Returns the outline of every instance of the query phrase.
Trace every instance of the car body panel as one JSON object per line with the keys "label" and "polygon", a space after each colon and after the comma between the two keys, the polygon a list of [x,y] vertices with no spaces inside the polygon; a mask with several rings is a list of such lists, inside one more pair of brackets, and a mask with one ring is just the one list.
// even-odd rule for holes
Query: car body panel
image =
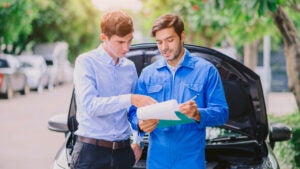
{"label": "car body panel", "polygon": [[21,94],[26,94],[28,93],[27,89],[28,87],[27,78],[25,74],[20,70],[20,63],[16,57],[11,55],[5,54],[0,54],[0,74],[2,74],[2,78],[0,86],[0,94],[8,95],[6,96],[9,97],[9,92],[21,92]]}
{"label": "car body panel", "polygon": [[49,80],[52,87],[61,84],[72,81],[72,77],[73,69],[70,65],[70,63],[68,60],[68,47],[69,49],[68,43],[64,42],[56,42],[54,43],[42,43],[35,45],[33,49],[33,53],[36,55],[41,55],[46,60],[46,64],[48,68],[47,71],[50,80]]}
{"label": "car body panel", "polygon": [[20,60],[21,64],[21,71],[25,73],[27,77],[28,84],[31,89],[35,89],[39,91],[41,91],[43,88],[48,87],[49,80],[49,76],[47,74],[47,66],[45,61],[43,57],[38,55],[22,55],[18,56],[18,58]]}

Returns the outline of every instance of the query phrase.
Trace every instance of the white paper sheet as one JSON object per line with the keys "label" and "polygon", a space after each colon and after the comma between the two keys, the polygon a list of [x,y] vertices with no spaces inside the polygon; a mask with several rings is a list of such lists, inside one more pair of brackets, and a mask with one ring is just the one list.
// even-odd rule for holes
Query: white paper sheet
{"label": "white paper sheet", "polygon": [[176,114],[175,111],[178,111],[178,108],[179,106],[176,100],[170,100],[168,101],[167,101],[150,105],[149,106],[141,107],[137,109],[137,117],[141,120],[153,119],[168,120],[180,120]]}

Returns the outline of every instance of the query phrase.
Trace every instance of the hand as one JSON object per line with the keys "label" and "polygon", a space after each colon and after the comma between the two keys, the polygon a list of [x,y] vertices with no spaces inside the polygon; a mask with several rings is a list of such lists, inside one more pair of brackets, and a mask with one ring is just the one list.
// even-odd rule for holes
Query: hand
{"label": "hand", "polygon": [[142,149],[138,144],[134,143],[130,145],[132,146],[131,147],[133,151],[135,156],[135,161],[136,159],[135,163],[137,163],[141,157],[142,153]]}
{"label": "hand", "polygon": [[138,125],[141,130],[145,132],[152,132],[156,127],[159,121],[158,119],[151,119],[147,120],[142,120],[138,122]]}
{"label": "hand", "polygon": [[133,94],[131,96],[131,103],[138,108],[141,107],[157,103],[157,101],[152,98],[148,96]]}
{"label": "hand", "polygon": [[179,111],[184,114],[191,118],[195,119],[197,122],[201,122],[200,121],[201,116],[200,113],[197,108],[198,108],[196,102],[193,100],[189,100],[191,101],[188,101],[184,103],[179,106]]}

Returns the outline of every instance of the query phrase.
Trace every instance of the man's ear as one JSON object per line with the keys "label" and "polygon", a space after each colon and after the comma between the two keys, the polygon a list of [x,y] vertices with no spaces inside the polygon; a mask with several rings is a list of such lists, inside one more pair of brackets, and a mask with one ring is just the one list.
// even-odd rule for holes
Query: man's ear
{"label": "man's ear", "polygon": [[181,37],[181,41],[184,43],[186,36],[185,32],[183,31],[182,30]]}
{"label": "man's ear", "polygon": [[100,37],[100,38],[103,43],[106,39],[107,40],[108,37],[104,34],[102,33],[101,32]]}

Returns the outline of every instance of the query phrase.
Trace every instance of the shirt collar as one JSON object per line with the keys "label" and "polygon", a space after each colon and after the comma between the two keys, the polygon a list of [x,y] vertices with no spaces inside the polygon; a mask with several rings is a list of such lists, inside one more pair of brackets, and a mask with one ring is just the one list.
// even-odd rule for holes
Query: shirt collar
{"label": "shirt collar", "polygon": [[119,63],[116,65],[115,64],[115,63],[112,57],[104,50],[103,45],[104,44],[100,44],[97,49],[97,53],[99,53],[99,56],[100,60],[108,64],[114,65],[116,66],[121,65],[124,61],[124,58],[119,58]]}
{"label": "shirt collar", "polygon": [[[190,52],[186,49],[184,47],[185,52],[183,57],[180,62],[176,67],[176,68],[183,67],[187,67],[193,69],[194,67],[194,62],[192,60],[192,56],[190,56]],[[167,62],[163,59],[157,64],[157,69],[163,68],[164,67],[168,67],[168,66]]]}

